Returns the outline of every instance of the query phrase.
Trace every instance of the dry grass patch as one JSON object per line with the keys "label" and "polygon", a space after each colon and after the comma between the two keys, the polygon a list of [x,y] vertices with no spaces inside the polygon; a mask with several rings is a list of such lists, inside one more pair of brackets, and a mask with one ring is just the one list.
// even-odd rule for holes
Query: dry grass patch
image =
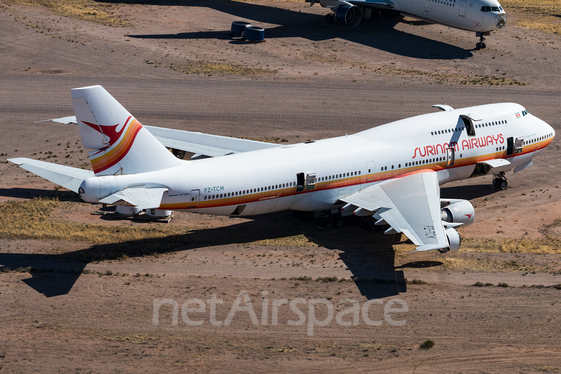
{"label": "dry grass patch", "polygon": [[186,228],[176,226],[150,225],[146,227],[124,226],[107,226],[78,223],[52,219],[51,212],[59,206],[60,202],[57,198],[40,197],[25,201],[11,201],[0,205],[0,239],[16,239],[59,240],[85,242],[98,245],[136,241],[149,238],[162,238],[169,235],[186,233]]}
{"label": "dry grass patch", "polygon": [[465,252],[498,253],[517,253],[540,254],[561,254],[561,240],[551,237],[545,237],[547,238],[537,240],[521,239],[494,239],[472,238],[467,238],[463,240],[461,250]]}
{"label": "dry grass patch", "polygon": [[508,14],[511,13],[519,17],[516,25],[523,27],[542,31],[554,34],[561,34],[561,1],[557,0],[504,0],[500,2]]}
{"label": "dry grass patch", "polygon": [[460,271],[491,272],[548,272],[547,270],[531,265],[520,264],[515,261],[497,261],[486,259],[476,259],[448,257],[442,259],[443,265],[443,269],[447,270]]}
{"label": "dry grass patch", "polygon": [[182,72],[188,74],[201,74],[205,75],[212,74],[224,74],[248,76],[265,75],[273,75],[277,73],[277,70],[273,70],[264,68],[257,68],[234,65],[225,63],[203,62],[197,62],[186,65],[172,65],[169,67],[173,70]]}
{"label": "dry grass patch", "polygon": [[302,234],[298,235],[285,237],[268,239],[254,241],[250,244],[261,246],[277,246],[300,247],[318,247],[318,244],[312,241]]}
{"label": "dry grass patch", "polygon": [[8,4],[17,4],[35,6],[42,6],[52,11],[61,16],[90,21],[113,26],[127,26],[131,24],[123,20],[116,17],[112,14],[112,8],[119,6],[112,3],[103,3],[90,0],[8,0]]}
{"label": "dry grass patch", "polygon": [[390,66],[385,66],[380,68],[374,69],[374,72],[380,74],[400,76],[425,77],[431,79],[439,84],[450,84],[473,85],[503,86],[508,85],[513,86],[524,86],[528,84],[517,80],[506,77],[500,77],[485,75],[474,75],[472,76],[456,74],[439,73],[423,71],[415,69],[402,68],[398,68]]}
{"label": "dry grass patch", "polygon": [[140,344],[153,343],[160,340],[159,338],[145,334],[136,334],[132,335],[108,335],[104,337],[110,341],[127,342],[136,344]]}

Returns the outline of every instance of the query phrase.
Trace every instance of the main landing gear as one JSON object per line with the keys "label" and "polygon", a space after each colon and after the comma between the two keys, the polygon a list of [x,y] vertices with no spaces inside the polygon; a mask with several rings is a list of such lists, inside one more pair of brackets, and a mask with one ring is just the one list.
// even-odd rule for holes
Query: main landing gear
{"label": "main landing gear", "polygon": [[340,228],[344,226],[345,222],[340,212],[336,208],[332,211],[319,211],[311,212],[293,211],[293,218],[296,220],[301,222],[310,220],[315,219],[318,227],[323,229],[330,230],[336,228]]}
{"label": "main landing gear", "polygon": [[499,172],[501,173],[494,174],[494,178],[492,182],[492,186],[493,190],[506,190],[508,185],[507,180],[505,176],[505,172]]}
{"label": "main landing gear", "polygon": [[477,43],[476,44],[476,48],[477,50],[484,49],[486,48],[485,37],[483,36],[487,36],[491,34],[490,33],[489,31],[485,32],[476,32],[476,37],[479,37],[480,39],[481,40]]}
{"label": "main landing gear", "polygon": [[314,212],[314,216],[317,220],[318,227],[328,230],[335,228],[340,228],[344,225],[344,221],[340,213],[341,212],[332,213],[334,212],[325,211],[327,212]]}

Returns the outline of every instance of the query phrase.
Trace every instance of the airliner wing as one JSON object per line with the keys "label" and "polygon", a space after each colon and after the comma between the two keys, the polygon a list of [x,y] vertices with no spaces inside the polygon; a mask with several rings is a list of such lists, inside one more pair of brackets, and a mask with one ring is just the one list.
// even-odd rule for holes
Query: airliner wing
{"label": "airliner wing", "polygon": [[41,177],[71,190],[77,193],[82,181],[95,175],[92,171],[61,165],[25,158],[14,158],[7,160],[16,164],[22,168],[31,172]]}
{"label": "airliner wing", "polygon": [[166,147],[172,148],[203,155],[215,157],[235,153],[239,153],[281,146],[278,144],[270,143],[208,134],[178,130],[149,126],[143,126],[153,135]]}
{"label": "airliner wing", "polygon": [[[270,143],[208,134],[163,128],[151,126],[143,126],[166,147],[180,150],[206,156],[214,157],[223,156],[229,154],[253,151],[268,148],[279,147],[279,144]],[[51,121],[66,124],[77,123],[76,117],[71,116],[49,120]]]}
{"label": "airliner wing", "polygon": [[395,5],[392,0],[343,0],[346,2],[355,5],[360,5],[366,7],[374,8],[379,9],[392,9],[396,6]]}
{"label": "airliner wing", "polygon": [[380,223],[387,222],[395,232],[405,234],[417,247],[417,251],[449,248],[449,244],[440,215],[440,190],[436,172],[426,171],[382,182],[341,199],[345,202],[361,209],[371,211]]}
{"label": "airliner wing", "polygon": [[503,171],[510,170],[508,169],[512,168],[511,162],[505,159],[490,159],[492,160],[481,161],[477,163],[480,164],[485,164],[489,166],[490,168],[489,173],[497,173]]}
{"label": "airliner wing", "polygon": [[138,186],[140,187],[127,188],[106,197],[99,202],[101,203],[110,204],[127,205],[136,207],[140,209],[147,209],[158,208],[161,204],[162,196],[164,192],[168,190],[167,188],[146,188],[143,186]]}

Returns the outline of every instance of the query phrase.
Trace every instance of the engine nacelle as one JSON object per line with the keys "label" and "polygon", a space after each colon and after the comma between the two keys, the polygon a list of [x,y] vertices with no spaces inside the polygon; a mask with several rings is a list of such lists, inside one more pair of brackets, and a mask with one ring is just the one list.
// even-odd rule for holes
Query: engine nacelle
{"label": "engine nacelle", "polygon": [[454,229],[453,228],[449,228],[445,230],[445,231],[449,244],[449,250],[452,251],[456,251],[460,248],[461,239],[458,232]]}
{"label": "engine nacelle", "polygon": [[334,11],[335,15],[335,19],[337,23],[342,25],[349,26],[352,28],[356,27],[360,24],[363,15],[362,8],[357,6],[353,6],[349,4],[341,4]]}
{"label": "engine nacelle", "polygon": [[450,204],[441,209],[441,219],[446,222],[453,223],[459,223],[467,226],[473,223],[475,218],[474,208],[470,202],[466,200],[445,200],[442,202],[449,202]]}

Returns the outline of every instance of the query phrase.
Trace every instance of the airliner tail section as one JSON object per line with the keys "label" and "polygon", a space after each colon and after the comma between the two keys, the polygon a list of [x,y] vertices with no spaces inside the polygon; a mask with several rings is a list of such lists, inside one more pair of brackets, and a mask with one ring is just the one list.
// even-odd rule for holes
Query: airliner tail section
{"label": "airliner tail section", "polygon": [[102,86],[91,86],[80,88],[72,89],[72,101],[82,141],[84,147],[92,150],[89,154],[93,169],[96,176],[133,174],[161,170],[179,165],[181,161],[174,156],[115,99]]}

